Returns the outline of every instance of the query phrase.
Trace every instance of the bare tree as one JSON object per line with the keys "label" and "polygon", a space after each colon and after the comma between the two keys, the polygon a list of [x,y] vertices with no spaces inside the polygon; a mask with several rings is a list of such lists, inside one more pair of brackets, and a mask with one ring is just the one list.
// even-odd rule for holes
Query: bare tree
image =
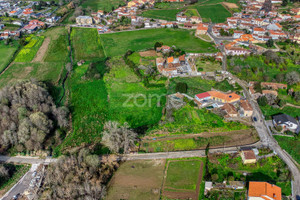
{"label": "bare tree", "polygon": [[116,153],[120,153],[120,150],[123,150],[124,153],[128,153],[131,147],[134,147],[134,142],[135,142],[137,138],[137,134],[131,130],[130,131],[129,126],[126,122],[121,126],[118,122],[114,122],[110,121],[106,122],[104,126],[104,130],[102,140],[102,144],[108,147],[112,152]]}
{"label": "bare tree", "polygon": [[300,77],[298,72],[294,71],[287,73],[286,76],[286,82],[290,85],[292,85],[300,82]]}

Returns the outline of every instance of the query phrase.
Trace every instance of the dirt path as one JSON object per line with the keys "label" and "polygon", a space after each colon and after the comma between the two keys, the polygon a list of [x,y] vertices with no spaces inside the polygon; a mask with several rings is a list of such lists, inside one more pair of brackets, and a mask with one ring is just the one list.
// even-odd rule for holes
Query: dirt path
{"label": "dirt path", "polygon": [[46,54],[49,45],[51,40],[48,36],[44,41],[42,45],[39,49],[35,57],[32,61],[33,62],[42,62],[45,54]]}
{"label": "dirt path", "polygon": [[281,111],[284,107],[289,106],[287,107],[292,107],[300,109],[300,106],[295,105],[288,103],[287,103],[279,109],[281,109]]}

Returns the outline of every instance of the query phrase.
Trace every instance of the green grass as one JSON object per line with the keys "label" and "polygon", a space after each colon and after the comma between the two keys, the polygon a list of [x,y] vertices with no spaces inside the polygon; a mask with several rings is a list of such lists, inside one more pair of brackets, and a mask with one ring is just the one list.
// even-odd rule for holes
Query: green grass
{"label": "green grass", "polygon": [[187,9],[184,14],[188,17],[190,17],[195,16],[200,17],[198,11],[195,9]]}
{"label": "green grass", "polygon": [[[83,80],[80,78],[84,75],[88,68],[88,65],[84,65],[75,68],[67,84],[70,91],[70,106],[72,114],[72,125],[73,131],[65,140],[62,146],[77,146],[83,143],[90,144],[95,142],[99,142],[101,138],[101,134],[103,126],[108,117],[108,108],[107,93],[104,81],[102,79],[96,80]],[[104,66],[104,60],[102,63],[98,63],[98,68],[103,70]]]}
{"label": "green grass", "polygon": [[156,2],[155,4],[155,8],[162,9],[182,9],[184,6],[185,2],[171,2],[173,3],[165,2]]}
{"label": "green grass", "polygon": [[44,40],[44,36],[40,36],[40,37],[32,35],[26,38],[26,41],[28,41],[28,44],[24,46],[18,54],[16,58],[15,57],[15,62],[28,62],[32,61],[36,54],[42,44]]}
{"label": "green grass", "polygon": [[[221,64],[219,62],[215,61],[216,62],[206,61],[202,61],[199,59],[197,59],[196,62],[196,68],[197,66],[198,71],[210,72],[219,71],[217,70],[222,70]],[[201,70],[198,69],[203,69]]]}
{"label": "green grass", "polygon": [[71,38],[73,46],[76,61],[82,60],[99,60],[99,58],[101,58],[105,56],[103,51],[98,33],[96,29],[80,28],[73,28],[71,34]]}
{"label": "green grass", "polygon": [[[278,98],[285,101],[285,102],[295,105],[300,105],[300,101],[296,101],[290,94],[289,96],[287,90],[279,89],[278,92]],[[300,85],[300,83],[298,87],[297,85],[293,87],[292,87],[296,93],[297,90],[298,91],[299,91]]]}
{"label": "green grass", "polygon": [[[181,160],[177,161],[169,161],[169,163],[165,185],[165,187],[169,187],[173,189],[184,189],[194,191],[196,190],[201,162],[200,160]],[[167,188],[164,190],[168,190]]]}
{"label": "green grass", "polygon": [[212,23],[221,23],[226,21],[227,17],[229,17],[231,16],[230,12],[225,9],[221,4],[216,4],[218,5],[211,5],[199,6],[195,6],[195,7],[198,11],[202,18],[210,19]]}
{"label": "green grass", "polygon": [[300,165],[300,139],[294,138],[289,137],[279,136],[274,135],[274,137],[281,147],[282,148],[288,152],[290,156],[291,155]]}
{"label": "green grass", "polygon": [[154,84],[148,88],[144,87],[140,80],[133,71],[133,70],[126,65],[121,63],[124,62],[118,58],[112,58],[110,72],[106,74],[104,78],[108,93],[110,105],[109,109],[110,115],[109,119],[118,121],[122,123],[128,122],[132,128],[149,125],[153,124],[158,123],[161,118],[162,114],[162,110],[165,102],[165,98],[166,90],[164,86],[164,81],[159,81]]}
{"label": "green grass", "polygon": [[50,43],[44,59],[45,62],[66,62],[69,60],[68,45],[68,37],[67,30],[63,28],[59,27],[60,28],[54,28],[47,31],[44,35],[51,38],[51,42]]}
{"label": "green grass", "polygon": [[123,55],[129,50],[137,51],[145,49],[153,48],[156,41],[158,41],[170,46],[174,45],[179,48],[188,52],[216,52],[215,47],[210,43],[204,41],[195,37],[193,31],[183,30],[175,29],[177,30],[171,29],[163,28],[161,29],[153,29],[134,31],[114,33],[112,34],[102,34],[100,37],[106,53],[108,57],[118,56]]}
{"label": "green grass", "polygon": [[0,74],[4,69],[7,65],[8,65],[14,54],[17,50],[19,45],[15,42],[12,43],[12,45],[5,45],[3,40],[2,42],[1,40],[0,45],[0,56],[1,54],[0,61]]}
{"label": "green grass", "polygon": [[256,45],[260,46],[267,49],[275,49],[277,48],[273,45],[272,47],[268,47],[265,43],[257,43]]}
{"label": "green grass", "polygon": [[148,18],[159,19],[171,21],[176,21],[176,14],[182,11],[181,9],[160,9],[156,10],[148,10],[143,12],[142,15],[144,17]]}
{"label": "green grass", "polygon": [[[217,182],[222,182],[228,178],[228,177],[233,176],[236,180],[240,180],[245,182],[254,181],[265,181],[282,187],[282,191],[283,195],[291,195],[291,185],[289,173],[290,173],[288,168],[286,165],[279,157],[275,156],[259,160],[256,164],[251,164],[243,165],[241,157],[239,155],[233,156],[227,154],[215,155],[213,159],[211,156],[208,165],[208,167],[210,174],[218,174],[218,178]],[[242,173],[246,173],[249,174],[245,177]]]}
{"label": "green grass", "polygon": [[121,6],[125,5],[125,1],[123,0],[87,0],[83,2],[82,5],[83,8],[87,8],[90,7],[93,11],[102,10],[109,12],[112,11],[113,7],[115,9],[119,7],[120,4]]}
{"label": "green grass", "polygon": [[59,80],[61,68],[64,67],[64,63],[15,63],[9,68],[8,68],[6,72],[0,76],[0,88],[1,88],[8,84],[12,84],[18,82],[16,81],[28,80],[32,78],[54,84]]}
{"label": "green grass", "polygon": [[271,116],[278,114],[284,113],[285,114],[289,115],[293,117],[295,117],[299,116],[300,110],[300,109],[288,106],[286,106],[282,109],[276,108],[271,107],[273,106],[268,105],[266,106],[260,106],[261,109],[263,114],[266,118],[267,119],[271,119]]}

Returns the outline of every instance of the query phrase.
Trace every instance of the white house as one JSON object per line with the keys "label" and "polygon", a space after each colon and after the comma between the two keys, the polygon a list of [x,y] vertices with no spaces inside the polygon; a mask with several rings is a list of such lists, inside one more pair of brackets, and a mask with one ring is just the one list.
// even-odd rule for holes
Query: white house
{"label": "white house", "polygon": [[298,121],[294,118],[288,115],[284,114],[279,114],[272,117],[273,119],[273,124],[276,126],[280,126],[284,129],[282,130],[289,130],[293,132],[299,133],[299,125]]}

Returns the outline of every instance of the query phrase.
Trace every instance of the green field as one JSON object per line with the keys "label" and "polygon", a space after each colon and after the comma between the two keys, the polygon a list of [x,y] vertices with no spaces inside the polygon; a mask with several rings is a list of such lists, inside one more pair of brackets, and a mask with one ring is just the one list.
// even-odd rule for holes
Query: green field
{"label": "green field", "polygon": [[109,107],[109,119],[121,122],[121,123],[128,122],[132,128],[154,124],[158,123],[161,118],[162,114],[162,110],[165,102],[165,98],[166,90],[164,86],[164,81],[159,81],[152,85],[151,87],[147,88],[143,85],[141,81],[133,71],[133,70],[123,63],[123,61],[119,58],[111,58],[110,63],[111,67],[109,72],[105,75],[104,79],[107,89],[109,97],[110,106]]}
{"label": "green field", "polygon": [[162,9],[173,9],[171,8],[178,9],[182,9],[184,7],[185,3],[186,2],[156,2],[155,4],[155,8]]}
{"label": "green field", "polygon": [[215,5],[195,6],[195,7],[198,11],[201,17],[205,19],[210,19],[211,22],[216,23],[221,23],[226,21],[227,17],[229,17],[231,16],[230,12],[225,9],[221,4],[217,4]]}
{"label": "green field", "polygon": [[1,41],[0,44],[0,56],[1,54],[0,61],[0,74],[4,69],[7,65],[8,65],[14,54],[18,48],[19,45],[15,42],[11,45],[5,45],[3,41]]}
{"label": "green field", "polygon": [[83,2],[82,5],[83,8],[90,8],[94,11],[101,10],[108,12],[112,11],[114,7],[114,9],[115,9],[121,6],[125,5],[125,1],[123,0],[87,0]]}
{"label": "green field", "polygon": [[168,190],[168,188],[177,189],[182,189],[194,191],[196,190],[196,188],[198,180],[200,168],[202,161],[198,160],[172,160],[174,161],[169,161],[169,163],[167,171],[167,175],[165,183],[165,190]]}
{"label": "green field", "polygon": [[300,110],[300,109],[288,106],[286,106],[282,109],[278,108],[275,108],[269,105],[265,105],[267,106],[260,106],[261,109],[263,114],[266,118],[267,119],[271,119],[271,116],[278,114],[279,114],[283,113],[289,115],[293,117],[295,117],[299,116]]}
{"label": "green field", "polygon": [[71,38],[74,51],[74,55],[75,61],[83,60],[87,61],[87,60],[91,61],[92,60],[98,60],[105,56],[101,45],[100,39],[98,33],[96,29],[80,28],[73,28],[71,34]]}
{"label": "green field", "polygon": [[49,30],[43,34],[45,37],[49,37],[51,40],[47,51],[45,56],[44,57],[44,62],[62,62],[64,63],[68,61],[69,60],[68,43],[68,34],[66,29],[65,28],[57,27],[58,28],[53,28]]}
{"label": "green field", "polygon": [[294,138],[289,137],[281,136],[274,135],[274,137],[281,147],[282,148],[288,152],[296,161],[297,162],[300,164],[300,139]]}
{"label": "green field", "polygon": [[28,43],[26,46],[24,46],[18,54],[14,61],[17,62],[29,62],[33,60],[35,56],[38,51],[44,40],[44,36],[40,36],[40,37],[33,35],[30,36],[26,38],[26,40]]}
{"label": "green field", "polygon": [[206,72],[212,72],[220,70],[222,70],[222,67],[220,63],[216,61],[203,61],[198,58],[196,58],[196,66],[198,71],[201,72],[201,71]]}
{"label": "green field", "polygon": [[158,41],[170,46],[174,45],[179,48],[188,52],[215,52],[217,51],[214,46],[210,43],[206,42],[195,37],[193,31],[183,30],[178,30],[162,28],[163,29],[153,29],[134,31],[124,32],[109,34],[103,34],[100,36],[106,55],[110,57],[123,55],[129,50],[136,51],[146,49],[153,48],[156,41]]}
{"label": "green field", "polygon": [[200,17],[198,11],[195,9],[187,9],[184,14],[188,17],[190,17],[195,16]]}
{"label": "green field", "polygon": [[159,19],[171,21],[176,21],[176,14],[182,11],[181,9],[160,9],[156,10],[148,10],[143,12],[142,15],[143,17],[155,19]]}

